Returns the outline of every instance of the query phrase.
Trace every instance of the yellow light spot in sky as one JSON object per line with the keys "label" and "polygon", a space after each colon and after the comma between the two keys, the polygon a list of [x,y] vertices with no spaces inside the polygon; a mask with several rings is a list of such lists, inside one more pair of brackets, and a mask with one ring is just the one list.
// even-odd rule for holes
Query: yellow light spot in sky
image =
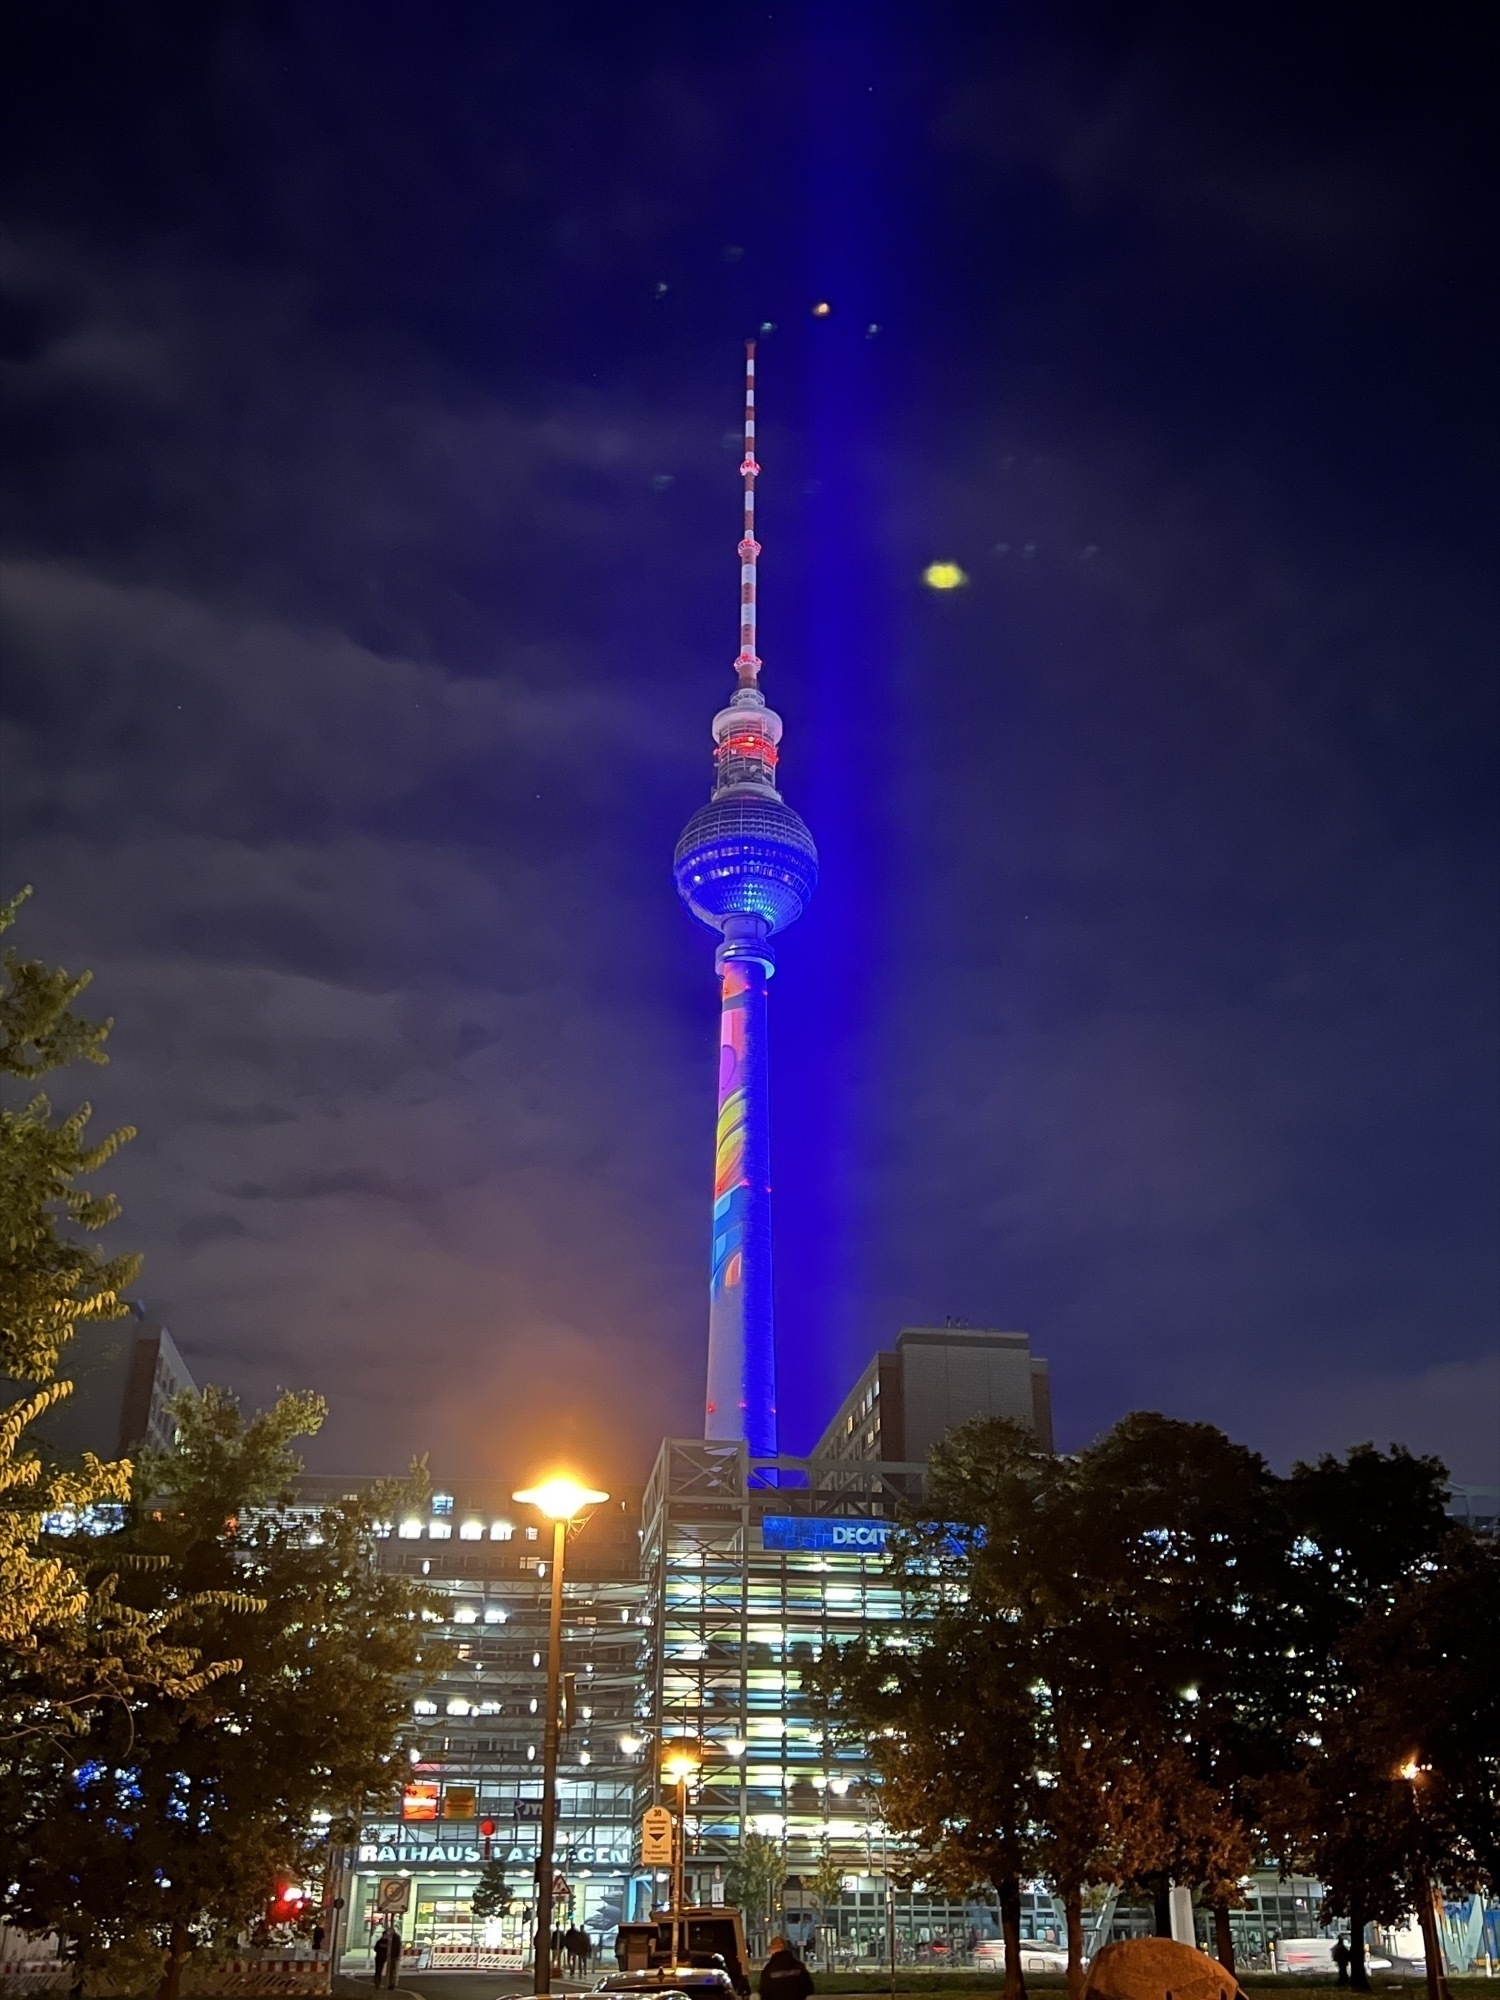
{"label": "yellow light spot in sky", "polygon": [[969,580],[967,574],[957,563],[949,561],[938,561],[930,564],[923,572],[923,581],[929,588],[939,591],[948,591],[964,586]]}
{"label": "yellow light spot in sky", "polygon": [[824,300],[815,304],[811,309],[813,316],[821,318],[830,316],[832,310],[831,303]]}

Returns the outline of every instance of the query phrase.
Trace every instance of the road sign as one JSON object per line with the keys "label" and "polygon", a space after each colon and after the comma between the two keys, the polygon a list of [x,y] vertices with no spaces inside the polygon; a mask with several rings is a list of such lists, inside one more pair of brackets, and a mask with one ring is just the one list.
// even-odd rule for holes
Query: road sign
{"label": "road sign", "polygon": [[406,1877],[392,1878],[379,1878],[374,1906],[381,1915],[392,1915],[405,1913],[409,1909],[411,1889],[411,1879]]}
{"label": "road sign", "polygon": [[641,1864],[646,1867],[671,1866],[673,1858],[673,1816],[664,1806],[653,1806],[646,1811],[641,1820]]}

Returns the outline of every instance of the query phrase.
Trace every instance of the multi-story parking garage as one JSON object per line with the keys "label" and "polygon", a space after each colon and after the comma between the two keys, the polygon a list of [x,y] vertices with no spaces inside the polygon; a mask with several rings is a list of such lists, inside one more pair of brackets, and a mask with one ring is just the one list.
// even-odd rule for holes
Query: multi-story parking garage
{"label": "multi-story parking garage", "polygon": [[[346,1949],[356,1953],[370,1941],[380,1882],[407,1882],[402,1928],[409,1943],[455,1949],[482,1943],[524,1949],[538,1855],[549,1594],[549,1544],[529,1512],[511,1502],[509,1486],[457,1484],[434,1492],[428,1506],[389,1523],[378,1545],[381,1564],[419,1579],[445,1600],[437,1631],[452,1649],[451,1664],[412,1687],[413,1758],[403,1794],[364,1819],[346,1878]],[[628,1749],[642,1682],[644,1588],[639,1558],[639,1492],[613,1496],[571,1534],[565,1575],[563,1640],[568,1670],[575,1675],[574,1723],[561,1740],[556,1854],[567,1886],[561,1908],[596,1934],[607,1933],[629,1901],[639,1762]],[[506,1917],[476,1924],[469,1906],[485,1860],[502,1861],[515,1906]],[[300,1498],[310,1504],[355,1490],[361,1481],[307,1476],[300,1481]]]}

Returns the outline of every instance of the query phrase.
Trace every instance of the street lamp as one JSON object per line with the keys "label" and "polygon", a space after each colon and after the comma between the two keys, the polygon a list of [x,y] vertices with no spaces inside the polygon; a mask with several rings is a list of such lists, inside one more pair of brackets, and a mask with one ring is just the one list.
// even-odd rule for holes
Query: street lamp
{"label": "street lamp", "polygon": [[554,1477],[537,1486],[512,1493],[515,1502],[533,1505],[554,1523],[546,1706],[544,1730],[544,1764],[536,1931],[534,1939],[535,1963],[534,1994],[550,1995],[553,1885],[561,1662],[562,1595],[565,1541],[568,1524],[587,1506],[604,1502],[608,1494],[583,1487],[564,1477]]}
{"label": "street lamp", "polygon": [[[1418,1918],[1423,1941],[1428,2000],[1451,2000],[1437,1919],[1437,1892],[1429,1875],[1425,1855],[1419,1860],[1418,1889]],[[1413,1813],[1420,1827],[1424,1817],[1419,1788],[1430,1774],[1430,1768],[1422,1764],[1414,1753],[1397,1770],[1394,1776],[1408,1784]]]}
{"label": "street lamp", "polygon": [[662,1762],[662,1774],[676,1784],[677,1792],[677,1833],[672,1886],[673,1966],[683,1964],[686,1946],[683,1915],[685,1899],[684,1879],[687,1791],[688,1781],[698,1773],[701,1760],[698,1745],[684,1739],[674,1739],[665,1746]]}

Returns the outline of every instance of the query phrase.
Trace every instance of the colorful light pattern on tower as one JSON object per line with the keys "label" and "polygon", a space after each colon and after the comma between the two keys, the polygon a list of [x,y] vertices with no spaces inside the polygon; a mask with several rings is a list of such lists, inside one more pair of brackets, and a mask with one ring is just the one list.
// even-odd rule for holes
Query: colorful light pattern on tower
{"label": "colorful light pattern on tower", "polygon": [[721,1021],[712,1235],[706,1438],[746,1441],[755,1455],[774,1456],[777,1448],[774,1312],[772,1283],[767,988],[776,964],[770,938],[802,914],[817,884],[817,851],[805,823],[783,800],[775,784],[783,722],[766,704],[758,685],[757,564],[761,549],[755,535],[755,343],[749,342],[746,369],[743,533],[738,548],[741,566],[740,650],[735,662],[737,685],[729,703],[713,718],[714,784],[710,802],[692,816],[678,843],[673,861],[677,890],[692,913],[721,936],[714,962],[721,981]]}

